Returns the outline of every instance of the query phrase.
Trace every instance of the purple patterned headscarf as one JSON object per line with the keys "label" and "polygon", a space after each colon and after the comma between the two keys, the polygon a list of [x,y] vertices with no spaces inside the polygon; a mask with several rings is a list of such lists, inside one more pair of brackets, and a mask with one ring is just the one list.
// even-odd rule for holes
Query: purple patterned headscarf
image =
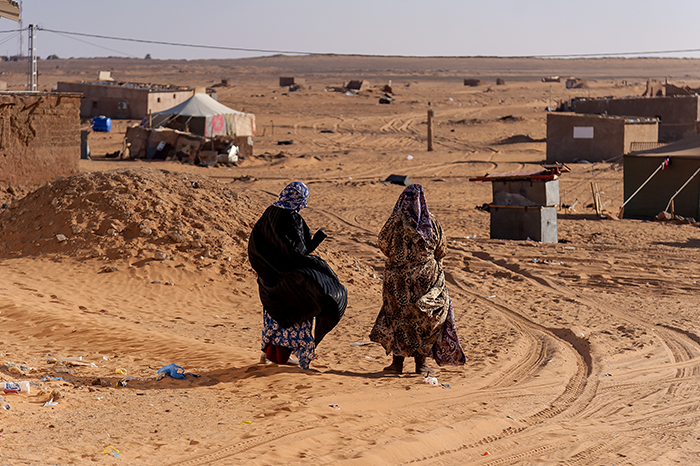
{"label": "purple patterned headscarf", "polygon": [[295,181],[288,184],[280,193],[278,201],[274,202],[272,205],[282,208],[294,211],[298,213],[299,211],[307,206],[307,200],[309,196],[309,189],[303,182]]}
{"label": "purple patterned headscarf", "polygon": [[430,218],[430,214],[425,197],[423,187],[418,184],[412,184],[405,188],[399,197],[395,206],[393,212],[401,211],[409,217],[415,225],[416,231],[420,234],[423,239],[432,239],[434,235],[433,226]]}

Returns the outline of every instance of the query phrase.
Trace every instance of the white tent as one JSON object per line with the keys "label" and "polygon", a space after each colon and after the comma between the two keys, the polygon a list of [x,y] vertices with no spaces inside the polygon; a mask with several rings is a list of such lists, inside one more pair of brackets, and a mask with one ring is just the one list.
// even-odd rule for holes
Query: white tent
{"label": "white tent", "polygon": [[220,103],[204,93],[195,93],[191,98],[174,107],[153,114],[153,127],[164,126],[188,131],[194,134],[209,137],[219,135],[242,136],[255,136],[255,115],[234,110]]}

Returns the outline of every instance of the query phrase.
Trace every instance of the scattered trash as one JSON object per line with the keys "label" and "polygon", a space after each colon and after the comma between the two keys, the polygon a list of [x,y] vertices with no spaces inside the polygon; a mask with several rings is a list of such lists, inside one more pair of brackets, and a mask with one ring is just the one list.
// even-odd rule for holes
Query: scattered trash
{"label": "scattered trash", "polygon": [[115,457],[120,457],[119,452],[120,451],[111,445],[109,445],[103,450],[102,454],[110,454]]}
{"label": "scattered trash", "polygon": [[50,407],[57,406],[58,404],[58,402],[54,402],[54,400],[52,397],[51,399],[45,402],[43,406],[46,407]]}
{"label": "scattered trash", "polygon": [[172,363],[165,366],[158,370],[157,376],[157,380],[160,380],[165,377],[169,377],[177,379],[185,379],[187,375],[191,375],[195,377],[199,377],[198,375],[191,373],[185,373],[183,368]]}
{"label": "scattered trash", "polygon": [[448,384],[441,384],[441,387],[444,389],[450,389],[450,385]]}
{"label": "scattered trash", "polygon": [[605,377],[610,377],[613,375],[609,373],[603,373],[605,374],[601,374]]}
{"label": "scattered trash", "polygon": [[329,406],[337,410],[341,410],[341,408],[336,404],[330,404]]}
{"label": "scattered trash", "polygon": [[482,456],[486,456],[490,455],[490,452],[489,451],[485,451],[482,455]]}
{"label": "scattered trash", "polygon": [[406,186],[410,186],[411,182],[408,176],[402,175],[397,175],[393,174],[389,176],[388,176],[386,180],[385,181],[389,183],[394,184]]}
{"label": "scattered trash", "polygon": [[10,406],[6,399],[4,397],[0,396],[0,409],[9,410],[10,408]]}
{"label": "scattered trash", "polygon": [[408,155],[407,158],[407,160],[412,160],[413,158],[413,156],[412,155]]}
{"label": "scattered trash", "polygon": [[252,422],[253,421],[245,420],[241,422],[240,421],[240,425],[245,424],[251,424]]}
{"label": "scattered trash", "polygon": [[436,377],[430,376],[426,376],[423,381],[426,384],[437,386],[439,385],[438,379]]}
{"label": "scattered trash", "polygon": [[115,373],[119,375],[127,375],[127,370],[122,368],[119,368],[115,370]]}
{"label": "scattered trash", "polygon": [[509,415],[506,416],[506,417],[512,420],[516,420],[514,418]]}
{"label": "scattered trash", "polygon": [[23,392],[30,393],[30,385],[29,381],[22,381],[20,382],[0,382],[0,388],[6,393],[16,393]]}
{"label": "scattered trash", "polygon": [[495,295],[490,295],[489,298],[494,298],[497,296]]}
{"label": "scattered trash", "polygon": [[370,341],[368,342],[356,342],[350,343],[350,346],[361,346],[370,345],[374,343],[375,342]]}
{"label": "scattered trash", "polygon": [[294,143],[294,141],[292,140],[284,140],[276,142],[278,143],[276,144],[280,145],[293,145]]}

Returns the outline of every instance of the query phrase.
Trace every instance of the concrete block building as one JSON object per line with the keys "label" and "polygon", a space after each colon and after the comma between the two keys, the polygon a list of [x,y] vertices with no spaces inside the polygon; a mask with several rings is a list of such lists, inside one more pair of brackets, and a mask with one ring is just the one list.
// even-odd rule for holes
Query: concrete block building
{"label": "concrete block building", "polygon": [[621,157],[631,151],[632,143],[654,143],[658,141],[658,121],[653,118],[638,118],[570,113],[548,113],[547,118],[547,161],[565,163],[586,160],[590,162],[596,162],[605,161]]}

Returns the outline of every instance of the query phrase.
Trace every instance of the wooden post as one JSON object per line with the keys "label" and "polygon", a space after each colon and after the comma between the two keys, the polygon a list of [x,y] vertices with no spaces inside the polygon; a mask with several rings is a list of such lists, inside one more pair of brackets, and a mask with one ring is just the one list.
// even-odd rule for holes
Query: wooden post
{"label": "wooden post", "polygon": [[594,206],[597,216],[601,217],[602,213],[602,208],[599,189],[598,188],[597,183],[593,182],[591,182],[591,187],[593,196]]}
{"label": "wooden post", "polygon": [[149,109],[148,116],[148,129],[151,129],[152,127],[152,110]]}
{"label": "wooden post", "polygon": [[427,115],[428,120],[427,121],[427,151],[433,151],[433,124],[434,110],[429,108]]}
{"label": "wooden post", "polygon": [[274,136],[274,121],[272,120],[270,120],[271,124],[271,136]]}

